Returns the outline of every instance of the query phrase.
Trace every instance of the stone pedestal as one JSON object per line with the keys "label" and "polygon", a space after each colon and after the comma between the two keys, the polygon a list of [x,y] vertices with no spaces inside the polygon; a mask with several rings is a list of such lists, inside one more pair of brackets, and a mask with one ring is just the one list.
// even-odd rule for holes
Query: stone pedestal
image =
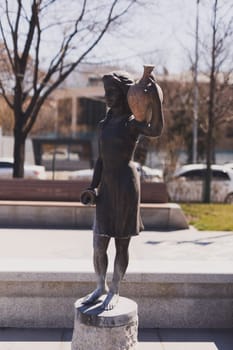
{"label": "stone pedestal", "polygon": [[71,349],[76,350],[136,350],[137,346],[138,321],[137,310],[137,304],[128,298],[120,297],[117,305],[113,310],[105,311],[100,308],[101,302],[95,304],[90,306],[84,306],[82,303],[82,299],[77,300],[75,304],[75,315],[73,336]]}

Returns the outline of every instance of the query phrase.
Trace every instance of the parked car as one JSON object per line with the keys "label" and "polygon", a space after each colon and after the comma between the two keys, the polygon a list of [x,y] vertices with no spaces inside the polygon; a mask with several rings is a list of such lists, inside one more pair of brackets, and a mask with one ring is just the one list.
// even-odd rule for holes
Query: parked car
{"label": "parked car", "polygon": [[[159,182],[163,181],[163,174],[162,170],[158,169],[154,169],[149,167],[140,165],[139,163],[135,162],[136,167],[140,175],[141,181],[144,182]],[[69,176],[70,181],[71,180],[84,180],[91,181],[92,179],[93,173],[93,169],[82,169],[84,170],[79,170],[71,172]]]}
{"label": "parked car", "polygon": [[94,169],[83,169],[81,170],[71,171],[68,177],[69,180],[74,180],[87,181],[91,181],[93,176],[93,173]]}
{"label": "parked car", "polygon": [[233,162],[228,162],[223,164],[225,165],[223,166],[226,166],[232,169],[233,169]]}
{"label": "parked car", "polygon": [[141,164],[137,162],[135,162],[136,167],[138,172],[139,172],[140,176],[142,182],[159,182],[163,181],[163,171],[159,169],[155,168],[151,168],[147,166]]}
{"label": "parked car", "polygon": [[42,159],[46,161],[53,160],[54,158],[57,160],[73,160],[77,161],[79,160],[79,156],[78,153],[69,152],[65,149],[56,149],[51,151],[43,153],[42,155]]}
{"label": "parked car", "polygon": [[[43,180],[47,178],[45,168],[44,166],[34,165],[24,164],[24,178],[29,179],[39,179]],[[11,159],[5,158],[1,158],[0,161],[0,179],[5,179],[12,178],[13,174],[13,160]]]}
{"label": "parked car", "polygon": [[[170,200],[176,202],[201,202],[203,197],[203,182],[206,176],[206,164],[191,164],[189,165],[185,165],[176,171],[171,179],[167,183],[167,188],[169,195]],[[229,203],[233,204],[233,171],[230,167],[222,165],[212,165],[211,168],[212,172],[211,191],[211,202],[222,202]]]}

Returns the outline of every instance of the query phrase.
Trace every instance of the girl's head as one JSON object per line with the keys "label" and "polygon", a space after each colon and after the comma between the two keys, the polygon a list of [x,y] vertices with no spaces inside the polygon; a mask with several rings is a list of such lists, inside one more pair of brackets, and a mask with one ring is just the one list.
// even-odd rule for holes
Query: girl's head
{"label": "girl's head", "polygon": [[129,87],[134,83],[134,82],[127,73],[123,72],[118,72],[116,73],[115,72],[104,75],[102,80],[103,80],[105,92],[106,103],[110,108],[114,109],[118,109],[124,107],[128,109],[129,109],[127,101],[127,95]]}

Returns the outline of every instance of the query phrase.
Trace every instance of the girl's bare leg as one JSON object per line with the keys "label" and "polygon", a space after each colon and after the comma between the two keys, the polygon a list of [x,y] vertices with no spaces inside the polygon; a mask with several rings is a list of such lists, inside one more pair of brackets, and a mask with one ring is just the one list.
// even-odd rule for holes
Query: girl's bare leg
{"label": "girl's bare leg", "polygon": [[94,267],[97,279],[97,288],[91,293],[84,298],[83,303],[84,304],[86,305],[95,303],[102,295],[107,293],[108,289],[106,281],[106,276],[108,264],[107,248],[108,248],[110,237],[107,237],[96,234],[94,234],[93,243],[94,241],[94,252],[93,259]]}
{"label": "girl's bare leg", "polygon": [[119,297],[119,291],[120,283],[122,280],[128,266],[129,258],[128,249],[130,241],[130,237],[126,239],[115,239],[116,253],[116,255],[114,263],[114,268],[113,277],[110,289],[102,305],[102,307],[106,310],[110,310],[114,308],[118,301]]}

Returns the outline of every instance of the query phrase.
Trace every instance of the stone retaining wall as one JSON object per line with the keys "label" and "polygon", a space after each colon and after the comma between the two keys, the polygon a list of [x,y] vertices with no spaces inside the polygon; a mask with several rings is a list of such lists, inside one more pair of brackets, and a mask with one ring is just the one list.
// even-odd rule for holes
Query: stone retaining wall
{"label": "stone retaining wall", "polygon": [[[91,229],[93,224],[95,210],[95,206],[85,206],[78,202],[65,202],[17,201],[0,201],[0,227],[14,227],[47,228],[82,228]],[[146,230],[172,230],[187,229],[188,225],[185,217],[179,205],[172,203],[151,204],[147,203],[141,203],[141,213],[143,222]]]}
{"label": "stone retaining wall", "polygon": [[[150,273],[143,271],[137,272],[129,269],[121,287],[121,295],[132,299],[138,303],[139,328],[233,328],[233,274],[224,272],[220,273],[206,272],[187,273],[183,272],[156,272]],[[15,271],[9,270],[0,272],[0,327],[73,327],[75,301],[90,292],[95,286],[95,281],[94,273],[86,271],[76,271],[72,262],[72,271],[59,271],[59,265],[56,271],[47,266],[47,271],[33,271],[33,262],[30,266],[30,271],[22,271],[16,267]],[[85,270],[85,261],[81,261],[80,268],[83,263],[83,270]]]}

